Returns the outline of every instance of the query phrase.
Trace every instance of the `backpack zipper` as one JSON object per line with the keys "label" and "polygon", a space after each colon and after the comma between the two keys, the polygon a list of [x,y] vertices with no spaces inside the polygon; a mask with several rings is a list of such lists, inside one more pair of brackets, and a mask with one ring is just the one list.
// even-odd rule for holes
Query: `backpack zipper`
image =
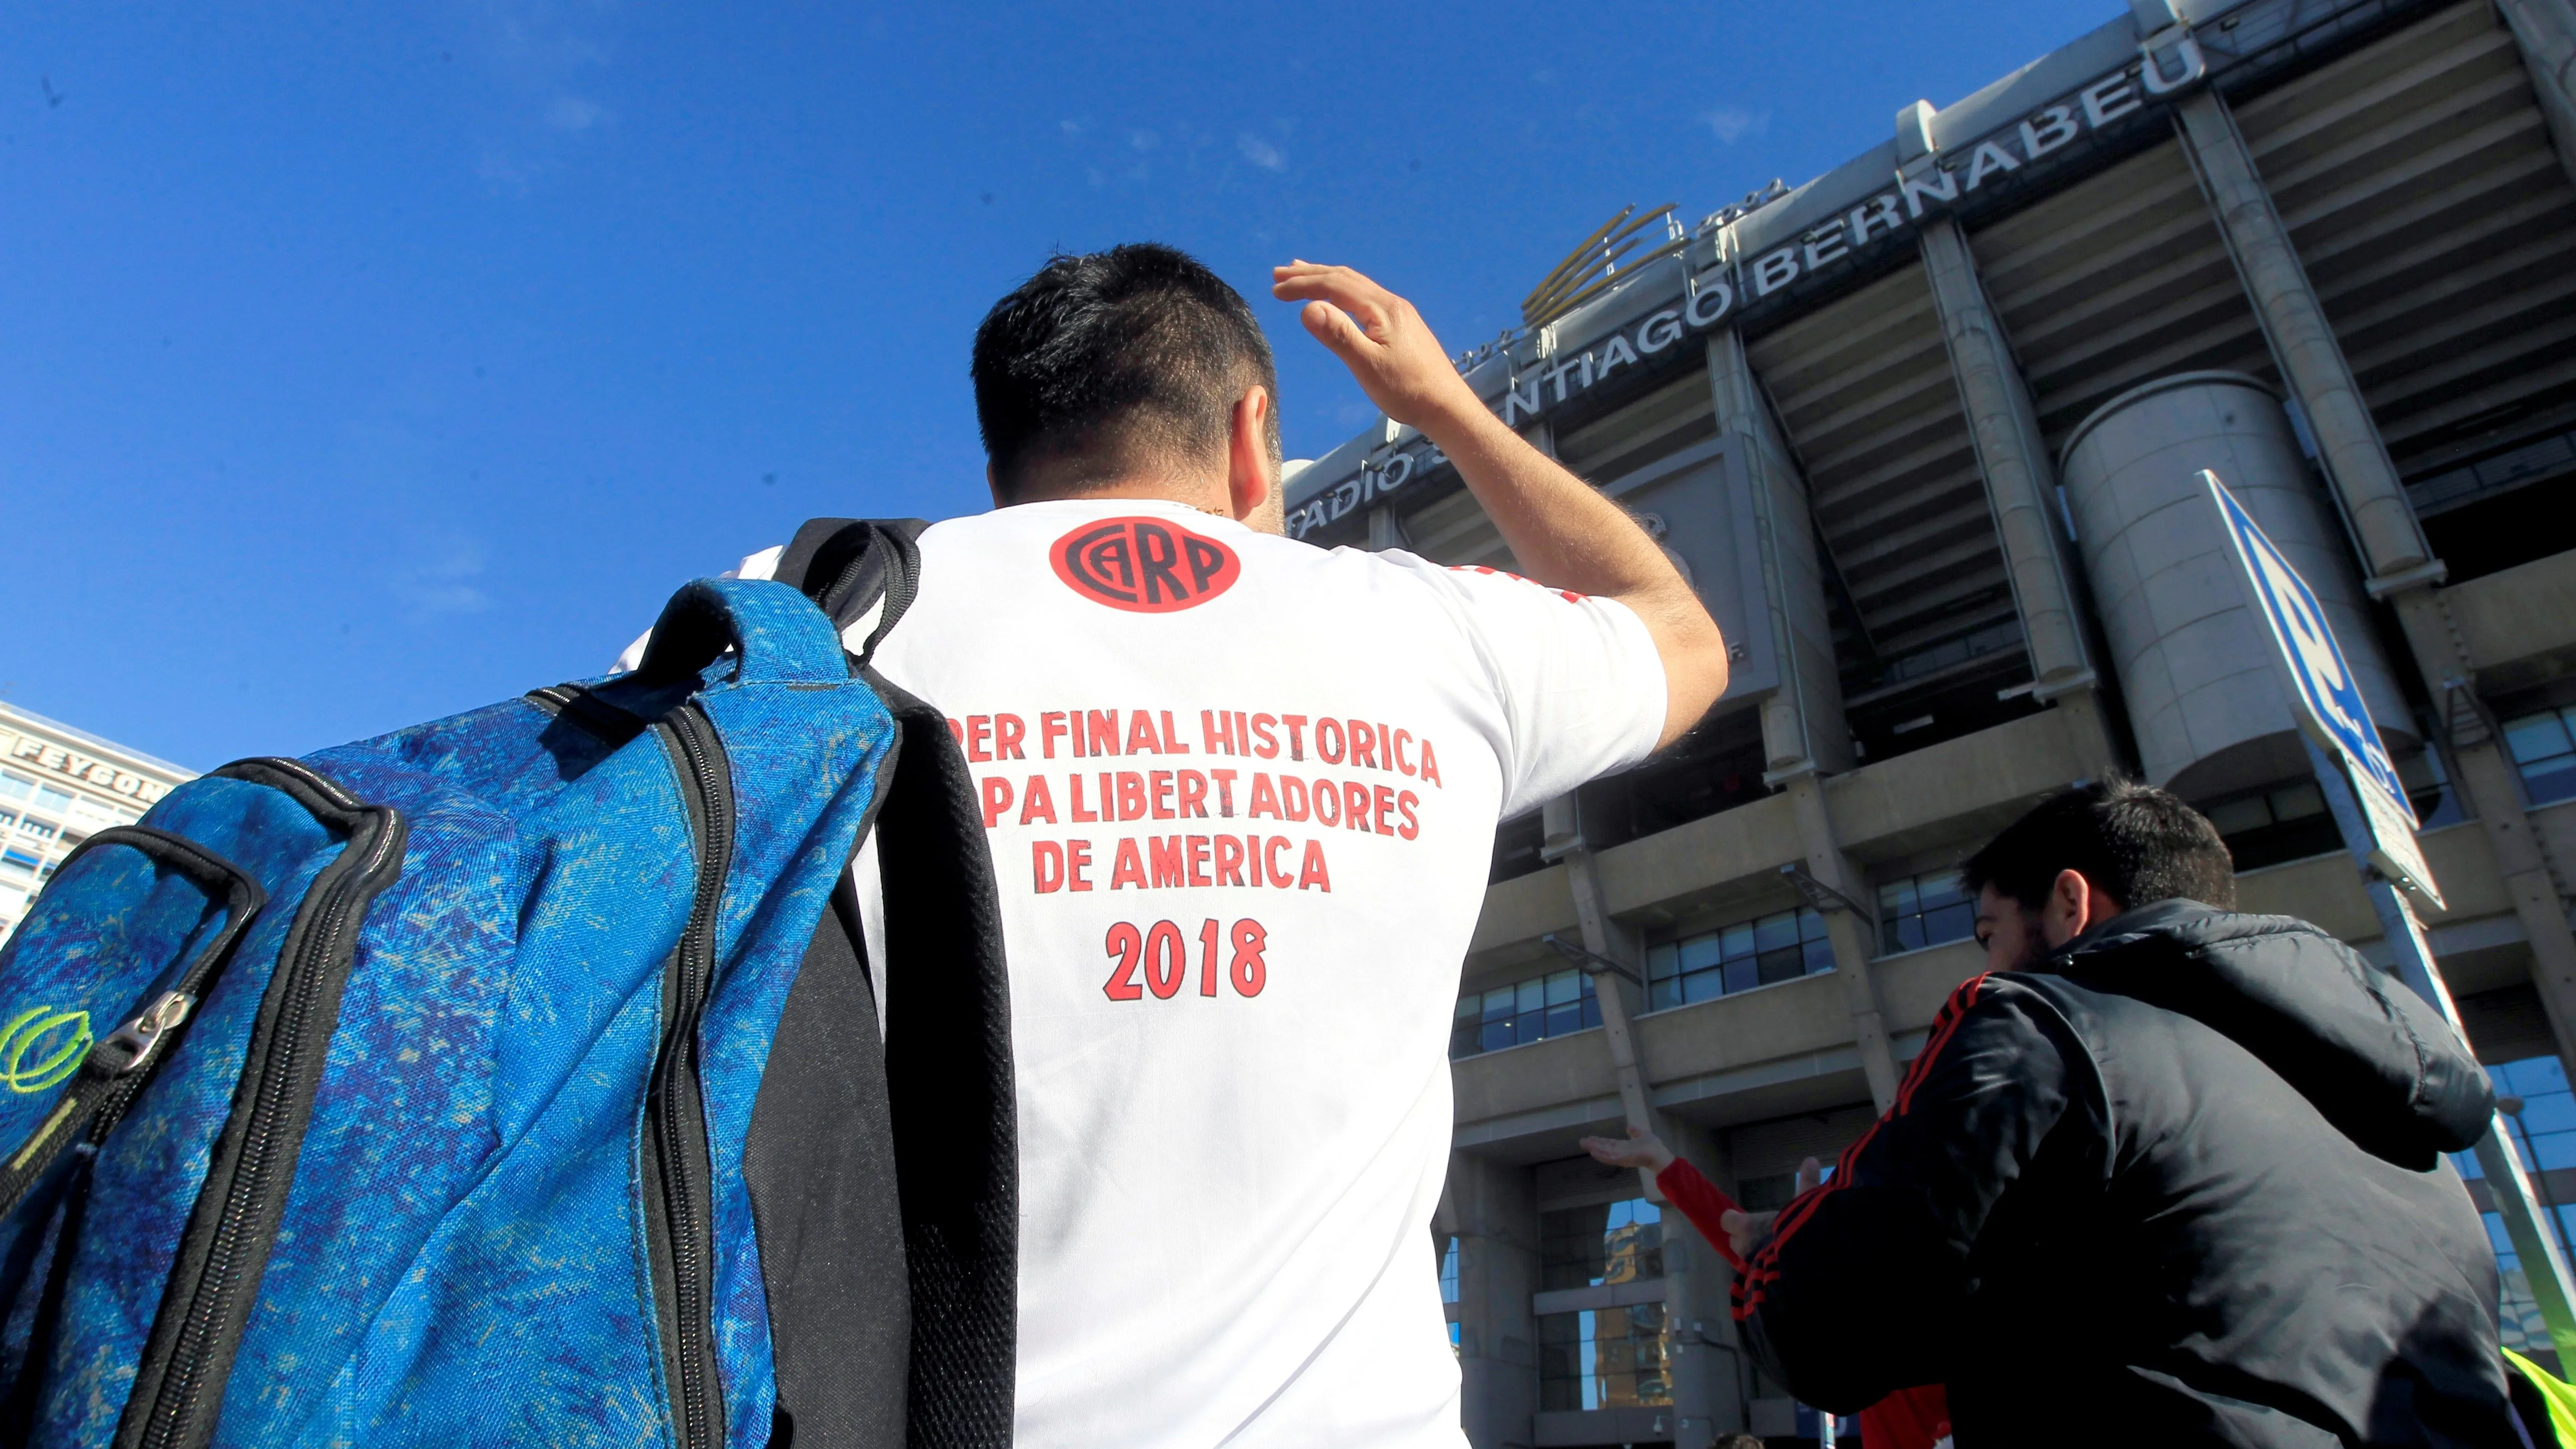
{"label": "backpack zipper", "polygon": [[733,844],[735,805],[725,747],[703,709],[694,701],[675,708],[658,726],[679,767],[697,846],[697,887],[690,916],[665,978],[664,1031],[646,1102],[645,1207],[655,1255],[657,1297],[664,1306],[665,1357],[680,1449],[714,1449],[722,1440],[723,1411],[712,1345],[712,1173],[701,1085],[699,1027],[715,969],[719,912]]}
{"label": "backpack zipper", "polygon": [[398,811],[366,804],[298,761],[264,759],[240,762],[217,773],[281,788],[318,817],[347,830],[344,849],[317,879],[307,906],[292,926],[269,990],[276,1007],[255,1024],[243,1068],[246,1089],[216,1146],[216,1159],[180,1247],[116,1440],[119,1449],[188,1449],[210,1441],[234,1353],[250,1312],[288,1192],[326,1051],[337,1021],[339,991],[355,961],[357,928],[371,900],[399,875],[408,830]]}

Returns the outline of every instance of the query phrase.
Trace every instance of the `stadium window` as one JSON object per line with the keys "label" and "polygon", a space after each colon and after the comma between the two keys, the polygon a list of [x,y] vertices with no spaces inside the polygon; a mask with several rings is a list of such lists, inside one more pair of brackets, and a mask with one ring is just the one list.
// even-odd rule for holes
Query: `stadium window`
{"label": "stadium window", "polygon": [[1452,1060],[1599,1026],[1602,1019],[1593,980],[1582,971],[1570,969],[1484,991],[1462,993],[1456,1006],[1450,1052]]}
{"label": "stadium window", "polygon": [[1442,1303],[1456,1305],[1460,1300],[1459,1240],[1456,1235],[1447,1236],[1439,1267],[1439,1281]]}
{"label": "stadium window", "polygon": [[35,788],[33,805],[57,813],[67,812],[73,803],[73,796],[67,792],[40,785]]}
{"label": "stadium window", "polygon": [[1958,871],[1919,874],[1880,886],[1880,949],[1886,953],[1915,950],[1973,936],[1975,904],[1962,895]]}
{"label": "stadium window", "polygon": [[[2539,1174],[2576,1168],[2576,1092],[2572,1094],[2560,1060],[2552,1054],[2489,1066],[2489,1077],[2499,1095],[2521,1098],[2522,1112],[2508,1115],[2516,1150],[2526,1172],[2533,1174],[2536,1194],[2565,1254],[2576,1244],[2576,1203],[2564,1203]],[[2501,1277],[2500,1325],[2503,1345],[2527,1354],[2555,1351],[2546,1326],[2499,1213],[2490,1210],[2483,1215]],[[2473,1153],[2458,1153],[2452,1158],[2463,1179],[2479,1179],[2483,1172]]]}
{"label": "stadium window", "polygon": [[1653,1280],[1663,1277],[1660,1208],[1641,1197],[1548,1211],[1540,1216],[1541,1292]]}
{"label": "stadium window", "polygon": [[1670,1406],[1670,1340],[1664,1303],[1653,1302],[1613,1308],[1538,1316],[1541,1411],[1591,1411],[1628,1407]]}
{"label": "stadium window", "polygon": [[2228,846],[2236,868],[2241,871],[2331,852],[2341,847],[2341,836],[2331,817],[2321,790],[2312,779],[2303,779],[2204,806],[2202,810]]}
{"label": "stadium window", "polygon": [[1678,1006],[1831,969],[1833,961],[1823,918],[1814,908],[1778,912],[1649,948],[1647,966],[1650,1011]]}
{"label": "stadium window", "polygon": [[0,850],[0,869],[20,875],[29,875],[36,872],[41,863],[40,858],[32,852],[13,847]]}
{"label": "stadium window", "polygon": [[2564,707],[2516,717],[2503,723],[2506,744],[2522,776],[2529,798],[2535,806],[2576,796],[2576,734],[2571,734],[2571,724],[2576,724],[2576,707]]}
{"label": "stadium window", "polygon": [[52,839],[58,834],[58,827],[53,823],[28,816],[18,821],[16,828],[22,833],[40,839]]}
{"label": "stadium window", "polygon": [[34,780],[0,769],[0,798],[27,800],[36,788]]}

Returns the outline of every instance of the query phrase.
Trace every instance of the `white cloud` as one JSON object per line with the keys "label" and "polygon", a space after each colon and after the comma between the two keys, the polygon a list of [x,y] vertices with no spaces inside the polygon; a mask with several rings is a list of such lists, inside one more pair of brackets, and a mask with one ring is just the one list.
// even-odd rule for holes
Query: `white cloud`
{"label": "white cloud", "polygon": [[546,122],[557,130],[578,131],[587,129],[601,121],[606,113],[598,104],[569,95],[562,95],[555,98],[546,109]]}
{"label": "white cloud", "polygon": [[1286,163],[1284,155],[1275,145],[1252,133],[1246,132],[1238,136],[1238,148],[1246,160],[1261,168],[1276,171],[1283,169]]}
{"label": "white cloud", "polygon": [[415,619],[475,613],[491,608],[494,601],[488,593],[472,581],[485,571],[484,553],[480,545],[469,540],[457,540],[428,562],[393,577],[389,582],[395,595],[406,605]]}
{"label": "white cloud", "polygon": [[1722,107],[1705,114],[1704,118],[1722,144],[1731,145],[1748,136],[1760,135],[1767,131],[1769,112],[1753,113],[1734,107]]}

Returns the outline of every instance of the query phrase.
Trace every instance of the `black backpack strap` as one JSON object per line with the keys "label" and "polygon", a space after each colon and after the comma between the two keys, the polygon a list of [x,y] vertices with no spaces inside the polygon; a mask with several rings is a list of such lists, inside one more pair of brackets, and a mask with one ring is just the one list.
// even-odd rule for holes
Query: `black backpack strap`
{"label": "black backpack strap", "polygon": [[890,1123],[911,1292],[908,1412],[911,1449],[1004,1449],[1011,1443],[1015,1383],[1018,1198],[1016,1112],[1006,960],[993,865],[966,760],[940,711],[865,669],[861,672],[899,724],[901,765],[887,786],[877,818],[888,992],[884,1054]]}
{"label": "black backpack strap", "polygon": [[853,653],[863,665],[912,602],[917,588],[919,568],[918,536],[930,525],[921,519],[860,520],[820,518],[803,523],[783,551],[773,578],[803,591],[845,630],[882,602],[883,608],[864,644]]}

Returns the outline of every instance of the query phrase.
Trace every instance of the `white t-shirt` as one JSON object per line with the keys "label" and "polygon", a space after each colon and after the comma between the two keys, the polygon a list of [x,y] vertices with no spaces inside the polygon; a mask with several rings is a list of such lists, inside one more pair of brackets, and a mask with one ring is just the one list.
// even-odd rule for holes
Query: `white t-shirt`
{"label": "white t-shirt", "polygon": [[[1172,503],[1113,500],[1035,503],[933,525],[921,538],[921,590],[875,658],[886,678],[942,709],[966,750],[988,820],[1009,955],[1021,1167],[1017,1439],[1031,1449],[1238,1445],[1459,1446],[1458,1385],[1427,1230],[1445,1177],[1453,1121],[1447,1045],[1462,960],[1482,904],[1496,823],[1649,753],[1666,717],[1666,682],[1649,634],[1631,610],[1485,569],[1450,570],[1401,552],[1325,551]],[[775,553],[745,561],[752,577],[774,569]]]}

